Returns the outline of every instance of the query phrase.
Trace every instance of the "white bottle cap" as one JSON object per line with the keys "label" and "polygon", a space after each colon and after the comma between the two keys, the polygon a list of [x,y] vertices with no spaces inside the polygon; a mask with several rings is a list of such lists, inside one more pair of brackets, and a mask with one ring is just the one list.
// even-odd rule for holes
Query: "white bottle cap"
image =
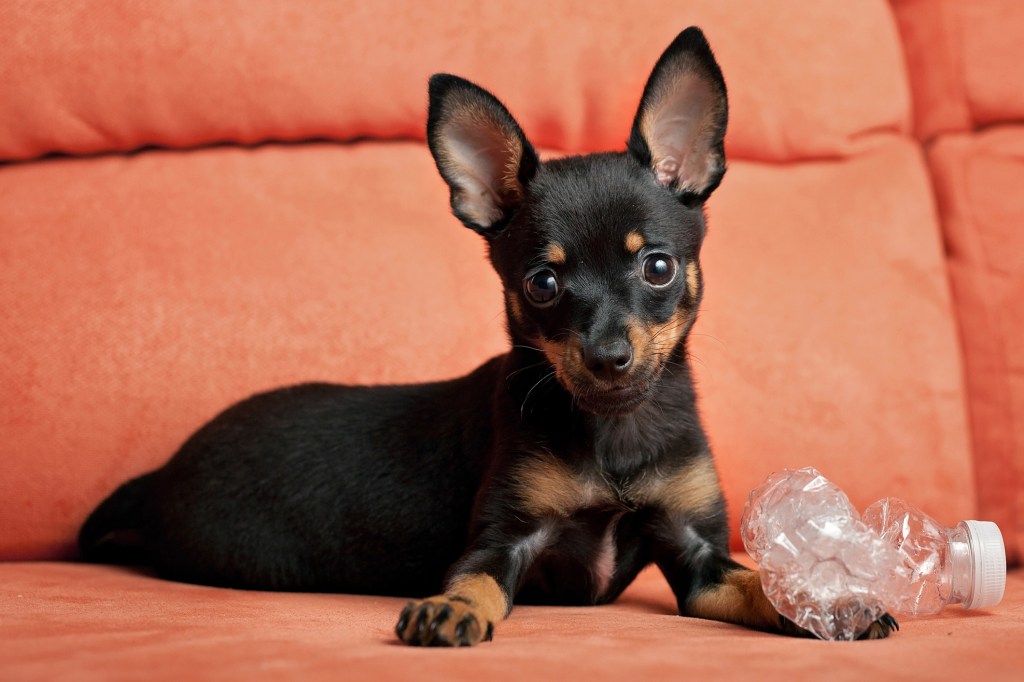
{"label": "white bottle cap", "polygon": [[1005,548],[1001,532],[995,522],[968,520],[960,523],[966,528],[972,552],[974,567],[974,581],[970,597],[963,604],[964,608],[984,608],[994,606],[1001,601],[1004,593],[1006,580],[1006,567]]}

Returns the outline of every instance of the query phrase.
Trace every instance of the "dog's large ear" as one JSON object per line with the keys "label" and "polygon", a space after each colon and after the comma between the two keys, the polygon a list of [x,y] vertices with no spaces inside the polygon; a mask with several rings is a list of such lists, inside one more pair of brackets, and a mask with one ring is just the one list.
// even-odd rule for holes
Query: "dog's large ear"
{"label": "dog's large ear", "polygon": [[436,74],[429,81],[429,112],[427,128],[427,141],[439,171],[451,190],[450,201],[453,213],[468,227],[488,236],[501,231],[513,210],[522,202],[528,184],[537,171],[539,161],[536,153],[507,109],[490,93],[468,81],[451,75]]}
{"label": "dog's large ear", "polygon": [[671,189],[686,201],[704,201],[718,185],[725,172],[724,138],[728,117],[726,86],[720,69],[702,32],[694,26],[681,32],[659,59],[646,85],[633,125],[627,149],[637,161],[651,168],[658,182]]}

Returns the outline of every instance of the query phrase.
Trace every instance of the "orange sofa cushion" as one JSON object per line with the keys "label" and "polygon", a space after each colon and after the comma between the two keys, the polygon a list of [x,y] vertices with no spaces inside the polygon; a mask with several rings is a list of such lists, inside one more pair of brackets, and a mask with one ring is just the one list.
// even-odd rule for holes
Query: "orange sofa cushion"
{"label": "orange sofa cushion", "polygon": [[597,607],[517,606],[510,618],[496,628],[494,641],[469,649],[447,650],[398,646],[392,629],[405,600],[366,596],[245,592],[166,582],[120,568],[59,563],[0,564],[0,677],[6,680],[301,680],[308,682],[347,680],[400,681],[413,680],[560,680],[674,682],[685,680],[752,680],[760,681],[898,679],[927,680],[1013,680],[1024,666],[1020,637],[1024,619],[1024,573],[1010,573],[1004,602],[987,613],[951,607],[935,617],[901,620],[901,630],[888,640],[869,642],[824,642],[786,637],[675,615],[675,601],[662,576],[653,570],[645,571],[615,604]]}
{"label": "orange sofa cushion", "polygon": [[[150,152],[135,156],[51,160],[0,169],[0,235],[0,305],[7,319],[0,333],[0,356],[13,359],[0,368],[4,399],[0,404],[0,559],[72,555],[74,533],[88,511],[124,477],[160,465],[195,428],[230,403],[256,391],[299,381],[396,382],[446,377],[466,372],[505,346],[497,278],[485,260],[482,240],[449,217],[445,189],[423,144],[399,143],[345,147],[324,144],[251,150],[226,147],[193,152]],[[416,182],[396,182],[396,167]]]}
{"label": "orange sofa cushion", "polygon": [[[483,256],[483,241],[449,215],[445,191],[424,145],[412,143],[364,143],[347,146],[324,144],[148,152],[133,156],[51,160],[0,168],[0,230],[4,235],[0,304],[9,317],[0,334],[0,354],[17,360],[0,368],[6,400],[0,403],[0,558],[71,557],[75,531],[91,507],[125,478],[162,464],[191,432],[217,411],[252,392],[303,380],[366,382],[418,381],[461,374],[505,347],[499,285]],[[710,205],[710,233],[704,254],[708,293],[692,348],[709,432],[716,449],[735,528],[748,490],[777,467],[815,465],[848,491],[861,507],[886,494],[904,494],[950,522],[973,514],[974,490],[957,483],[970,475],[959,361],[935,222],[921,159],[911,141],[879,140],[877,150],[848,160],[777,166],[736,161]]]}
{"label": "orange sofa cushion", "polygon": [[1024,3],[1015,0],[891,0],[903,41],[913,97],[915,130],[922,139],[929,139],[942,132],[963,131],[978,127],[1022,120],[1024,116],[1024,90],[1021,86],[1024,61]]}
{"label": "orange sofa cushion", "polygon": [[1002,526],[1011,560],[1019,559],[1024,543],[1024,230],[1024,127],[1009,127],[980,133],[941,136],[930,150],[929,157],[942,214],[953,292],[958,311],[964,357],[980,514],[997,522]]}
{"label": "orange sofa cushion", "polygon": [[729,151],[735,158],[778,160],[842,154],[856,148],[865,132],[908,129],[909,97],[895,25],[884,0],[871,0],[852,5],[788,0],[738,8],[715,0],[694,0],[681,4],[660,1],[566,0],[508,5],[467,0],[450,0],[442,5],[401,0],[270,2],[185,0],[173,3],[109,0],[101,3],[0,3],[0,122],[0,160],[32,158],[50,152],[85,154],[147,146],[187,147],[219,142],[252,143],[268,140],[382,138],[424,138],[427,76],[437,71],[451,71],[495,89],[540,147],[571,151],[622,149],[645,80],[660,52],[689,24],[703,25],[721,61],[730,88],[731,116]]}
{"label": "orange sofa cushion", "polygon": [[[730,172],[710,204],[711,232],[705,254],[708,295],[693,348],[709,431],[716,448],[735,525],[749,489],[778,466],[816,465],[864,505],[885,494],[904,494],[950,522],[974,513],[974,491],[958,484],[970,471],[959,364],[936,224],[920,155],[907,139],[909,97],[894,23],[887,4],[783,2],[737,10],[713,0],[686,3],[558,2],[500,12],[497,5],[459,0],[444,12],[405,3],[142,3],[118,0],[93,6],[28,4],[0,5],[0,26],[14,38],[0,43],[5,90],[0,106],[0,158],[27,159],[55,150],[75,154],[280,139],[422,136],[427,73],[447,69],[478,80],[506,99],[535,143],[559,149],[622,148],[645,76],[657,55],[681,27],[697,22],[706,28],[731,85]],[[415,381],[463,373],[504,347],[499,286],[484,260],[482,243],[447,214],[446,192],[421,144],[368,142],[158,151],[10,164],[0,168],[0,306],[10,320],[0,331],[4,401],[0,406],[0,559],[72,556],[74,532],[90,508],[124,478],[161,464],[190,432],[219,409],[252,392],[295,381]]]}

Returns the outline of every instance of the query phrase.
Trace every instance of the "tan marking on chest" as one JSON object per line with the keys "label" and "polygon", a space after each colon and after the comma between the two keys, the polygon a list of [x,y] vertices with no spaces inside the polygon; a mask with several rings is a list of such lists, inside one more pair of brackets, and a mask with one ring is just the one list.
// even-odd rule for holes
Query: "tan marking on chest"
{"label": "tan marking on chest", "polygon": [[612,503],[616,498],[612,490],[602,481],[585,478],[576,473],[564,462],[551,455],[541,454],[528,459],[516,466],[517,491],[524,511],[537,517],[550,516],[567,517],[579,509]]}
{"label": "tan marking on chest", "polygon": [[696,515],[701,515],[713,512],[721,501],[722,494],[718,476],[711,456],[701,456],[679,470],[667,476],[655,476],[640,482],[630,494],[638,503],[654,505],[664,509]]}

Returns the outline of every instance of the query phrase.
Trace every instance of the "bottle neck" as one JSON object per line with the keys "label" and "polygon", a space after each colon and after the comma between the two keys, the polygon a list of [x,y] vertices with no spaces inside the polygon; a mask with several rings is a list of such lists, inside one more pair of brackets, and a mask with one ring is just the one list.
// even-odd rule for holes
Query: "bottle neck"
{"label": "bottle neck", "polygon": [[948,603],[963,603],[968,601],[972,596],[974,580],[974,560],[970,540],[966,526],[961,523],[956,526],[945,530],[948,547],[951,583],[951,593]]}

